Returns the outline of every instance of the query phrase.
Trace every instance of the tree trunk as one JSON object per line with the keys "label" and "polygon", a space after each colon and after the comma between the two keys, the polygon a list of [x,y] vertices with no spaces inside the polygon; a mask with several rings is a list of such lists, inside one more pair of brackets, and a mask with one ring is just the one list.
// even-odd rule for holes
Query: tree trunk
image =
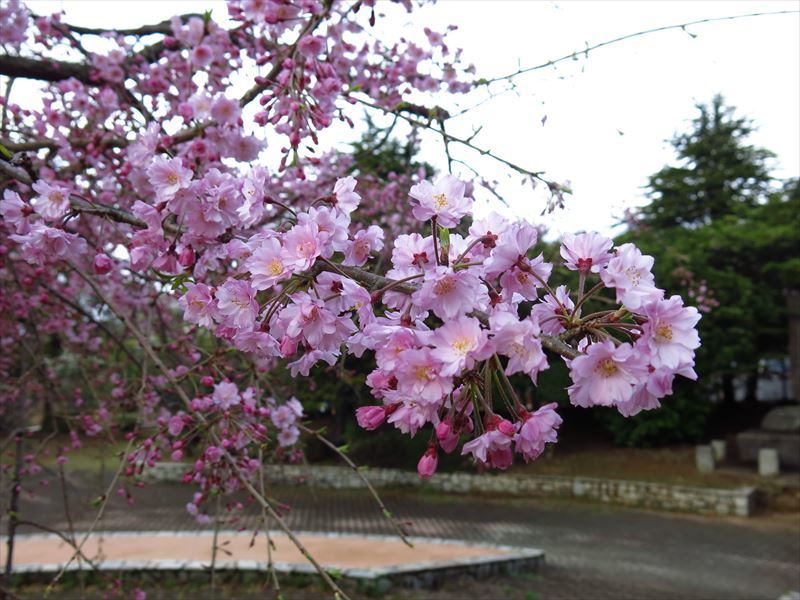
{"label": "tree trunk", "polygon": [[791,290],[786,293],[787,301],[788,324],[789,334],[789,357],[790,361],[789,372],[789,378],[790,388],[787,395],[800,403],[800,291],[795,290]]}

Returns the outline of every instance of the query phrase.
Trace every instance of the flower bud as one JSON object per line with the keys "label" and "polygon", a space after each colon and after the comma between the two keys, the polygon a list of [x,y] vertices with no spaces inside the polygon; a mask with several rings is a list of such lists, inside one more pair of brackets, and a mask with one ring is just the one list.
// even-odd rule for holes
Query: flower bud
{"label": "flower bud", "polygon": [[374,430],[384,423],[386,415],[386,411],[384,407],[380,406],[364,406],[366,407],[361,407],[356,410],[356,416],[359,426],[367,430]]}
{"label": "flower bud", "polygon": [[181,251],[178,257],[179,264],[185,268],[188,268],[194,265],[195,261],[195,255],[194,251],[191,246],[185,246]]}
{"label": "flower bud", "polygon": [[438,455],[435,444],[431,444],[421,458],[417,467],[418,473],[421,478],[430,478],[436,471],[438,464]]}
{"label": "flower bud", "polygon": [[100,275],[104,275],[111,271],[113,266],[113,261],[108,255],[104,253],[98,252],[94,258],[94,270],[95,274]]}

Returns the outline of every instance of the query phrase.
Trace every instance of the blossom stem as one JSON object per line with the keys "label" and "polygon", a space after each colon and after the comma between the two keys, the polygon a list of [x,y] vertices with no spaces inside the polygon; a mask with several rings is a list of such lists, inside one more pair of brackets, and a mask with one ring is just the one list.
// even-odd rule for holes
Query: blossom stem
{"label": "blossom stem", "polygon": [[493,356],[495,362],[497,366],[497,371],[505,384],[507,388],[510,395],[511,399],[513,399],[515,405],[521,405],[521,404],[513,388],[510,381],[505,373],[501,362],[498,355],[495,353]]}
{"label": "blossom stem", "polygon": [[582,289],[574,310],[574,313],[579,320],[580,317],[580,309],[583,304],[591,297],[599,291],[605,287],[604,283],[601,281],[594,286],[585,294],[583,294]]}
{"label": "blossom stem", "polygon": [[547,292],[556,302],[564,315],[570,314],[566,307],[561,303],[556,294],[554,290],[537,274],[531,269],[529,269],[528,273],[533,276],[536,280],[540,282],[542,286]]}
{"label": "blossom stem", "polygon": [[453,263],[455,269],[458,265],[460,263],[474,246],[485,241],[488,236],[482,236],[471,242],[463,252],[457,257]]}
{"label": "blossom stem", "polygon": [[432,237],[434,249],[434,253],[437,266],[441,265],[439,253],[438,240],[438,233],[437,220],[435,216],[431,218],[431,223]]}
{"label": "blossom stem", "polygon": [[338,274],[346,278],[349,278],[347,274],[346,274],[334,263],[326,258],[320,257],[320,260],[329,266]]}
{"label": "blossom stem", "polygon": [[379,298],[388,291],[396,287],[413,280],[420,278],[424,276],[424,274],[420,273],[398,280],[393,280],[385,286],[373,292],[373,296]]}

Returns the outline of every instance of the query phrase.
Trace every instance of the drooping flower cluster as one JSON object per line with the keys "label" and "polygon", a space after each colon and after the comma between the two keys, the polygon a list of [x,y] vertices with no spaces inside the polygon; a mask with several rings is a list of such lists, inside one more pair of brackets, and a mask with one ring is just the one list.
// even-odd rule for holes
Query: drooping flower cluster
{"label": "drooping flower cluster", "polygon": [[[519,401],[507,377],[525,373],[534,383],[549,366],[546,349],[564,355],[574,384],[568,390],[572,403],[579,406],[614,406],[626,416],[657,407],[678,374],[693,378],[693,354],[700,342],[694,328],[700,315],[676,296],[666,300],[651,276],[652,259],[627,243],[610,252],[612,241],[593,233],[565,237],[561,250],[566,268],[581,271],[581,286],[574,300],[564,285],[554,290],[549,283],[554,266],[534,251],[539,232],[527,222],[510,222],[495,214],[474,223],[465,237],[452,231],[470,212],[465,183],[449,175],[436,182],[417,185],[409,192],[416,217],[429,220],[432,234],[400,234],[395,241],[387,274],[377,279],[358,268],[381,248],[382,231],[357,229],[351,220],[360,200],[353,179],[339,179],[327,205],[293,212],[283,228],[257,233],[241,243],[241,270],[215,289],[194,283],[180,300],[186,320],[214,329],[215,333],[264,362],[285,359],[293,375],[307,375],[316,363],[335,364],[345,347],[356,357],[373,350],[377,366],[366,381],[380,405],[359,408],[358,423],[370,431],[385,422],[413,436],[429,422],[436,431],[419,467],[425,477],[435,468],[437,448],[454,451],[462,435],[476,435],[462,449],[484,465],[505,469],[512,463],[514,448],[526,460],[537,458],[561,422],[550,405],[531,414]],[[582,311],[604,287],[612,290],[621,307],[583,316]],[[502,410],[510,419],[499,416],[491,397],[503,398]],[[591,276],[599,280],[589,293],[583,288]],[[354,248],[364,244],[354,265]]]}

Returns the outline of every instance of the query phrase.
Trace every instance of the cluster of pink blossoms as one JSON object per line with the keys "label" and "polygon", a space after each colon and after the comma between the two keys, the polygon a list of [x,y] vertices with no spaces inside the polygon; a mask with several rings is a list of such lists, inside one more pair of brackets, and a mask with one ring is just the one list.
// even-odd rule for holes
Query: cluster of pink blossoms
{"label": "cluster of pink blossoms", "polygon": [[[381,404],[357,409],[359,425],[373,430],[385,422],[412,436],[429,423],[432,427],[431,442],[419,465],[420,475],[429,476],[436,470],[438,451],[453,452],[465,436],[461,454],[471,454],[479,464],[505,470],[518,452],[527,461],[540,456],[545,444],[555,442],[560,419],[551,403],[531,413],[519,401],[507,377],[525,373],[535,384],[540,373],[549,367],[546,348],[566,357],[573,383],[568,390],[571,403],[580,406],[614,406],[625,416],[659,406],[659,400],[669,394],[675,374],[694,379],[693,355],[700,342],[695,328],[700,315],[677,296],[665,299],[651,272],[653,260],[628,243],[612,249],[613,241],[594,233],[565,236],[561,248],[564,268],[579,272],[580,283],[575,299],[563,285],[554,290],[549,283],[554,265],[531,253],[538,240],[538,229],[525,221],[511,222],[496,214],[471,222],[466,237],[453,231],[472,210],[465,183],[448,174],[435,183],[423,182],[410,188],[413,215],[431,226],[431,234],[410,233],[397,236],[391,251],[391,268],[379,279],[361,268],[384,246],[381,228],[353,226],[352,216],[360,200],[353,177],[338,180],[331,194],[304,211],[292,211],[285,228],[260,231],[241,243],[238,272],[217,287],[191,282],[180,300],[186,320],[208,328],[266,365],[284,358],[293,375],[306,375],[320,361],[333,366],[345,347],[358,358],[367,350],[374,352],[377,368],[367,376],[367,384]],[[619,307],[583,316],[582,308],[605,287],[613,290]],[[151,182],[159,195],[169,194],[176,180],[153,172]],[[584,291],[588,279],[598,279],[592,290]],[[492,397],[501,399],[498,415]]]}

